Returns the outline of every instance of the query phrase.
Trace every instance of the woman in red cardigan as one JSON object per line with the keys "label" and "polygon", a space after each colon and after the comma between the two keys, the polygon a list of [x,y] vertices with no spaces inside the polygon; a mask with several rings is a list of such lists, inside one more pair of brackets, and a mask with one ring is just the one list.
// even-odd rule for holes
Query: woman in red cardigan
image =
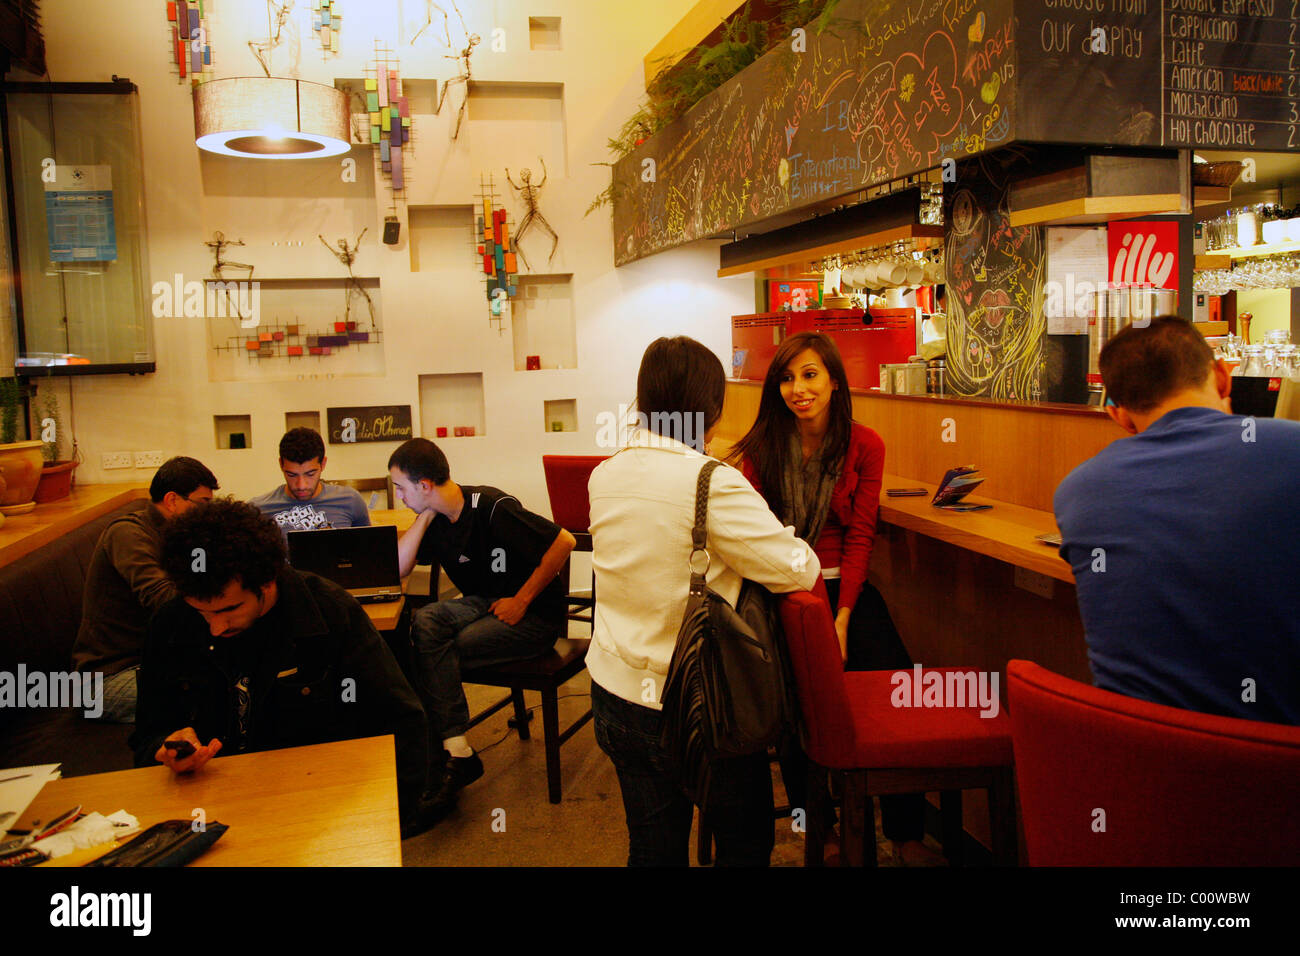
{"label": "woman in red cardigan", "polygon": [[[731,459],[742,458],[740,467],[780,520],[794,527],[796,536],[812,545],[820,561],[842,654],[848,670],[909,670],[913,664],[893,624],[882,596],[866,579],[874,540],[885,455],[885,444],[876,432],[852,420],[851,396],[842,360],[833,341],[823,333],[801,332],[784,340],[765,375],[756,422],[732,452]],[[934,855],[922,846],[924,797],[918,794],[881,798],[884,833],[903,862],[929,861]],[[783,759],[783,772],[793,805],[802,806],[804,756],[799,754],[795,764]]]}

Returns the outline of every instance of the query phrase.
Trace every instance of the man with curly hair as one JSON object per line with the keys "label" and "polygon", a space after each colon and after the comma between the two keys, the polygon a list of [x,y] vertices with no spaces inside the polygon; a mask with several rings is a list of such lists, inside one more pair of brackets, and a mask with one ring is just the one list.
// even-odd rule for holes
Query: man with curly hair
{"label": "man with curly hair", "polygon": [[[281,535],[274,522],[246,503],[220,499],[169,522],[162,539],[161,565],[180,595],[160,609],[151,622],[140,671],[137,729],[130,739],[137,767],[163,763],[177,773],[197,770],[219,753],[241,753],[389,734],[394,734],[404,837],[416,830],[418,799],[424,785],[428,759],[425,712],[391,653],[361,606],[336,583],[287,566]],[[184,741],[194,748],[191,755],[181,757],[163,742]]]}

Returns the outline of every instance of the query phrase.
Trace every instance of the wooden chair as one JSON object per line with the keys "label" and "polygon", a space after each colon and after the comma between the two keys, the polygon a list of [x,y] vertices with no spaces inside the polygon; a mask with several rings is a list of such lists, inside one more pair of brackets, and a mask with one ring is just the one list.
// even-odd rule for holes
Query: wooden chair
{"label": "wooden chair", "polygon": [[560,747],[593,717],[591,708],[561,732],[559,727],[558,708],[558,691],[561,686],[584,669],[589,640],[561,638],[548,654],[528,660],[461,670],[462,683],[510,688],[510,693],[470,718],[469,727],[474,727],[509,704],[514,704],[514,716],[509,725],[517,730],[521,740],[530,740],[529,723],[532,716],[525,705],[524,690],[532,690],[541,693],[543,738],[546,755],[548,798],[551,803],[559,803],[561,799]]}
{"label": "wooden chair", "polygon": [[374,493],[384,491],[386,496],[386,508],[390,510],[394,509],[394,493],[391,478],[387,476],[362,479],[345,479],[333,480],[332,483],[351,488],[361,493],[371,493],[366,506],[371,510],[375,510],[376,506]]}

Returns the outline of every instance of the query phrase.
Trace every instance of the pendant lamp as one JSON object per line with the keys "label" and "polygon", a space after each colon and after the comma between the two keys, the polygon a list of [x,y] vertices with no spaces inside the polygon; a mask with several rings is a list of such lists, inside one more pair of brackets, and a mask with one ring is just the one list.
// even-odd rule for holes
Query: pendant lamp
{"label": "pendant lamp", "polygon": [[296,79],[267,76],[210,80],[195,87],[193,95],[197,147],[223,155],[261,159],[298,159],[336,156],[350,151],[350,119],[346,93],[334,87]]}

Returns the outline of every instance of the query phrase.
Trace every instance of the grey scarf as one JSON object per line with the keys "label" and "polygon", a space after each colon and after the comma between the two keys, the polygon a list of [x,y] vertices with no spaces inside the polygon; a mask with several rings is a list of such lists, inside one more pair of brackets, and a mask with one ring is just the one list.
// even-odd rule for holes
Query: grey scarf
{"label": "grey scarf", "polygon": [[781,470],[781,490],[785,512],[780,516],[783,522],[793,526],[797,537],[814,546],[824,526],[829,510],[830,501],[842,467],[834,469],[831,474],[823,474],[822,461],[822,446],[804,462],[801,440],[796,430],[790,437],[785,456],[787,466]]}

